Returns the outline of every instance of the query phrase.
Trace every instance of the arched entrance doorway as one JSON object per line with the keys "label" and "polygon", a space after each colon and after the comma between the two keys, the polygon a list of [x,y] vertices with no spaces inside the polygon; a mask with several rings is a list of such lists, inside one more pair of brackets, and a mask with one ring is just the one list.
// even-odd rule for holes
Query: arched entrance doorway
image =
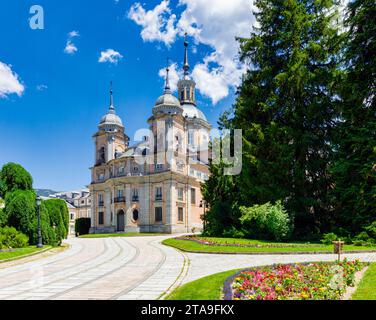
{"label": "arched entrance doorway", "polygon": [[123,210],[120,210],[117,215],[117,231],[120,232],[124,232],[125,230],[125,214]]}

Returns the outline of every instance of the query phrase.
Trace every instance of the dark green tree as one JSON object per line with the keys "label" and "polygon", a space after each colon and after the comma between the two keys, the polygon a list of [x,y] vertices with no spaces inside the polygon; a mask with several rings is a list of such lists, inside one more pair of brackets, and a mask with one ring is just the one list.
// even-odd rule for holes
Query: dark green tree
{"label": "dark green tree", "polygon": [[226,230],[240,226],[239,218],[240,214],[235,205],[236,198],[232,195],[236,193],[236,185],[235,181],[236,177],[224,175],[224,170],[226,166],[223,162],[216,164],[212,162],[210,164],[210,172],[211,174],[205,184],[203,184],[201,189],[203,197],[206,201],[208,210],[203,217],[205,227],[204,234],[211,236],[222,236]]}
{"label": "dark green tree", "polygon": [[348,28],[344,57],[344,67],[346,71],[341,92],[342,99],[341,110],[341,122],[337,130],[336,143],[338,153],[333,170],[335,181],[334,199],[337,210],[337,225],[353,233],[361,232],[363,227],[376,220],[376,54],[376,8],[374,0],[356,0],[349,3],[345,23]]}
{"label": "dark green tree", "polygon": [[13,163],[8,163],[3,166],[0,172],[0,197],[4,199],[7,192],[12,192],[18,190],[32,190],[33,180],[31,176],[21,165]]}
{"label": "dark green tree", "polygon": [[341,72],[339,66],[338,55],[343,40],[335,26],[336,12],[333,0],[256,0],[255,4],[260,11],[255,13],[259,26],[255,28],[249,39],[240,39],[242,61],[249,64],[249,70],[244,78],[231,116],[224,123],[225,127],[243,129],[243,171],[237,179],[238,192],[230,195],[231,199],[236,199],[239,205],[249,206],[282,200],[295,224],[295,236],[306,236],[327,229],[332,221],[332,215],[329,194],[332,182],[329,172],[329,165],[333,159],[332,131],[336,124],[335,120],[338,114],[338,89]]}
{"label": "dark green tree", "polygon": [[0,228],[4,226],[6,226],[7,220],[6,215],[3,209],[1,207],[0,209]]}

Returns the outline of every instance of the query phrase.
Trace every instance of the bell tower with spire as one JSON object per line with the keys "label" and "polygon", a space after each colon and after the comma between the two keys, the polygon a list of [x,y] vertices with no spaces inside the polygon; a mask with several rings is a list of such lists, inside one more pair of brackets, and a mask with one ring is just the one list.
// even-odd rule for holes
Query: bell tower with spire
{"label": "bell tower with spire", "polygon": [[98,126],[98,131],[93,137],[95,141],[96,151],[96,165],[101,165],[106,163],[116,158],[117,153],[121,153],[125,151],[128,145],[129,137],[125,135],[124,131],[124,127],[121,119],[116,113],[113,101],[113,97],[112,82],[110,84],[110,103],[109,108],[107,114],[103,116]]}
{"label": "bell tower with spire", "polygon": [[185,34],[185,38],[184,45],[185,49],[184,56],[184,64],[183,69],[184,71],[184,75],[183,79],[179,80],[178,84],[179,98],[181,104],[190,104],[196,106],[195,88],[196,84],[191,78],[190,75],[189,70],[190,72],[190,67],[188,59],[188,50],[189,44],[187,40],[187,34]]}

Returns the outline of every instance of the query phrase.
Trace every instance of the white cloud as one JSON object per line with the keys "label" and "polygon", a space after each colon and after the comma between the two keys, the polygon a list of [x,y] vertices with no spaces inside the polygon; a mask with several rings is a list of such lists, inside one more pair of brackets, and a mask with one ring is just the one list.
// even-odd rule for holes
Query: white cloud
{"label": "white cloud", "polygon": [[20,83],[18,75],[12,71],[11,66],[4,63],[0,61],[0,98],[5,98],[7,95],[16,93],[20,97],[24,91],[24,86]]}
{"label": "white cloud", "polygon": [[119,60],[121,60],[123,57],[120,53],[112,49],[107,49],[106,51],[102,51],[99,59],[98,62],[102,63],[107,62],[117,64]]}
{"label": "white cloud", "polygon": [[[179,79],[181,79],[183,75],[183,72],[180,70],[178,70],[178,66],[177,63],[173,63],[173,64],[169,66],[169,76],[170,86],[172,91],[176,91],[177,90],[177,86]],[[164,79],[166,78],[166,68],[162,68],[164,69],[159,70],[159,76]]]}
{"label": "white cloud", "polygon": [[37,87],[36,87],[38,91],[44,91],[48,89],[48,86],[44,84],[39,84],[41,85],[37,85]]}
{"label": "white cloud", "polygon": [[74,43],[73,43],[72,39],[76,37],[79,37],[79,32],[77,31],[72,31],[68,33],[68,38],[66,44],[66,48],[65,46],[64,52],[71,55],[75,54],[78,50],[78,49]]}
{"label": "white cloud", "polygon": [[[248,37],[251,31],[251,27],[255,21],[252,10],[254,10],[251,0],[217,0],[213,1],[203,0],[179,0],[179,5],[185,7],[178,20],[169,7],[169,1],[164,0],[152,10],[146,11],[138,2],[132,6],[129,17],[143,27],[141,34],[144,41],[160,41],[169,46],[176,40],[177,36],[183,36],[186,31],[194,39],[195,45],[205,45],[210,47],[212,52],[207,55],[202,62],[193,67],[192,76],[197,83],[197,87],[200,93],[210,98],[214,104],[229,95],[231,88],[234,88],[240,84],[242,74],[245,72],[246,67],[238,62],[238,55],[239,45],[235,37]],[[161,29],[166,30],[167,22],[171,22],[167,32],[171,37],[161,36]],[[149,14],[149,19],[145,18]]]}
{"label": "white cloud", "polygon": [[192,75],[196,82],[201,94],[210,98],[214,104],[218,103],[222,99],[229,95],[229,87],[233,84],[228,82],[228,74],[226,74],[227,70],[222,67],[213,68],[209,69],[209,64],[211,59],[209,57],[204,60],[204,63],[198,64],[195,67],[192,73]]}
{"label": "white cloud", "polygon": [[248,0],[216,0],[214,6],[212,1],[200,0],[180,0],[180,4],[186,6],[186,10],[182,14],[177,26],[181,35],[186,30],[194,39],[196,43],[210,46],[213,50],[213,53],[204,58],[204,62],[196,65],[192,71],[192,75],[196,82],[198,88],[202,94],[210,98],[214,104],[229,95],[231,88],[234,88],[240,84],[242,75],[245,71],[246,67],[240,64],[238,57],[239,45],[235,37],[248,37],[255,20],[252,13],[252,3]]}
{"label": "white cloud", "polygon": [[64,50],[64,52],[68,54],[72,54],[72,55],[79,50],[77,48],[69,39],[66,44],[66,46]]}
{"label": "white cloud", "polygon": [[168,46],[174,42],[176,38],[177,32],[176,27],[175,29],[176,15],[171,13],[171,9],[169,7],[169,0],[164,0],[152,10],[146,11],[140,3],[136,3],[132,5],[128,13],[128,17],[132,20],[137,24],[143,27],[141,34],[142,40],[151,42],[154,41],[159,41],[163,42]]}
{"label": "white cloud", "polygon": [[72,31],[68,33],[68,37],[70,38],[79,37],[79,32],[77,31]]}

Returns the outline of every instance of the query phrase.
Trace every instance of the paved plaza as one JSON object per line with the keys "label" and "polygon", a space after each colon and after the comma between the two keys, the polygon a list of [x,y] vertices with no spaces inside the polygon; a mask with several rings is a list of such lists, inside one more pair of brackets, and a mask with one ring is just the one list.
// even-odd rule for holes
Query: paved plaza
{"label": "paved plaza", "polygon": [[[95,299],[117,299],[122,300],[139,299],[161,299],[177,286],[214,273],[239,268],[277,263],[282,263],[316,261],[330,261],[336,258],[335,254],[273,255],[249,255],[207,254],[183,253],[159,243],[169,236],[152,236],[148,237],[110,238],[85,239],[73,238],[66,241],[70,245],[69,249],[55,255],[48,256],[38,259],[26,259],[17,263],[0,263],[0,299],[50,299],[54,300]],[[358,258],[365,262],[376,261],[376,253],[345,254],[350,259]]]}

